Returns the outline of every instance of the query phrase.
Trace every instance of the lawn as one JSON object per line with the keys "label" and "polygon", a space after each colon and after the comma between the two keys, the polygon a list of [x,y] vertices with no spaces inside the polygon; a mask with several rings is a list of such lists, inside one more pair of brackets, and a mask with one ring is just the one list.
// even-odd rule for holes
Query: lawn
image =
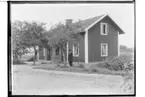
{"label": "lawn", "polygon": [[97,67],[93,65],[95,64],[82,64],[74,63],[74,66],[72,67],[67,65],[67,66],[62,65],[64,64],[58,64],[47,63],[43,64],[40,64],[33,66],[33,69],[37,69],[50,70],[64,71],[73,72],[86,73],[91,74],[95,74],[95,73],[99,74],[103,74],[118,75],[124,75],[127,73],[123,71],[118,71],[108,70],[107,68]]}

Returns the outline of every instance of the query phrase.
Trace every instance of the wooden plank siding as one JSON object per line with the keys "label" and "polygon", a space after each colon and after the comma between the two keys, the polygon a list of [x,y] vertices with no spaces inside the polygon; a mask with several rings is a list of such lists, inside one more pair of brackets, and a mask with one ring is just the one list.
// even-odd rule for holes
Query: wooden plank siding
{"label": "wooden plank siding", "polygon": [[76,41],[69,41],[69,50],[72,50],[73,53],[73,43],[78,43],[79,45],[79,56],[76,57],[74,56],[73,60],[77,62],[85,62],[85,54],[84,56],[85,52],[84,49],[85,51],[84,44],[84,35],[81,35],[80,39]]}
{"label": "wooden plank siding", "polygon": [[[117,56],[118,54],[118,32],[116,28],[115,29],[114,25],[108,17],[107,17],[103,19],[98,23],[96,24],[90,29],[89,28],[88,35],[88,49],[89,55],[88,53],[89,61],[90,62],[92,62],[101,61],[106,59],[106,57],[101,57],[101,43],[107,43],[108,45],[108,56]],[[108,33],[108,35],[101,35],[101,31],[100,33],[101,29],[100,24],[102,22],[107,23]]]}

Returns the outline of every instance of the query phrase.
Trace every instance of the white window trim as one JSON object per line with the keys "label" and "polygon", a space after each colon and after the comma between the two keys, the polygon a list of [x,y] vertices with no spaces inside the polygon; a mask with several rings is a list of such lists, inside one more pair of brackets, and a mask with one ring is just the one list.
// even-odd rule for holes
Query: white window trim
{"label": "white window trim", "polygon": [[[74,57],[78,57],[79,55],[79,44],[77,43],[73,43],[73,55]],[[78,54],[76,55],[74,55],[74,44],[77,44],[78,46]]]}
{"label": "white window trim", "polygon": [[[101,43],[101,56],[104,57],[108,56],[108,44],[106,43]],[[102,53],[102,49],[103,45],[106,45],[106,49],[107,47],[106,51],[106,55],[103,55]]]}
{"label": "white window trim", "polygon": [[[100,26],[101,31],[101,35],[105,35],[109,34],[108,33],[108,28],[107,23],[101,23]],[[107,33],[104,34],[103,31],[103,26],[104,24],[106,28],[105,31]]]}

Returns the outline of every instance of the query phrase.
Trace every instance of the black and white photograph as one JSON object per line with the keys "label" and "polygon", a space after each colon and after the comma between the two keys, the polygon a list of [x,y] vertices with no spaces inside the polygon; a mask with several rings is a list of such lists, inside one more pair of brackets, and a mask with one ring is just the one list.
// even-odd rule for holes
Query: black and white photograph
{"label": "black and white photograph", "polygon": [[13,95],[135,95],[136,84],[135,83],[135,24],[135,7],[134,2],[128,3],[103,3],[99,2],[89,3],[82,2],[77,3],[67,2],[48,2],[44,3],[40,2],[35,3],[23,2],[15,3],[17,2],[9,2],[10,8],[10,25],[9,29],[10,39],[9,43],[10,45],[10,58],[11,64],[9,64],[9,80],[10,90]]}

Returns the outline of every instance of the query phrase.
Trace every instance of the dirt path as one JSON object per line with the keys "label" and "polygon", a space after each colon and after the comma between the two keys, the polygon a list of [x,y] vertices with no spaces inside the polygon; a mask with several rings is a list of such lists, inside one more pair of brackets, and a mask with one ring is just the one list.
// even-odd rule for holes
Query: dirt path
{"label": "dirt path", "polygon": [[93,75],[69,73],[65,72],[49,71],[37,69],[32,69],[32,66],[26,65],[14,65],[12,71],[13,69],[12,84],[13,89],[12,87],[13,94],[26,95],[43,95],[62,94],[121,94],[123,93],[121,89],[120,90],[120,86],[122,83],[122,77],[118,76],[109,75],[105,75],[93,74]]}

